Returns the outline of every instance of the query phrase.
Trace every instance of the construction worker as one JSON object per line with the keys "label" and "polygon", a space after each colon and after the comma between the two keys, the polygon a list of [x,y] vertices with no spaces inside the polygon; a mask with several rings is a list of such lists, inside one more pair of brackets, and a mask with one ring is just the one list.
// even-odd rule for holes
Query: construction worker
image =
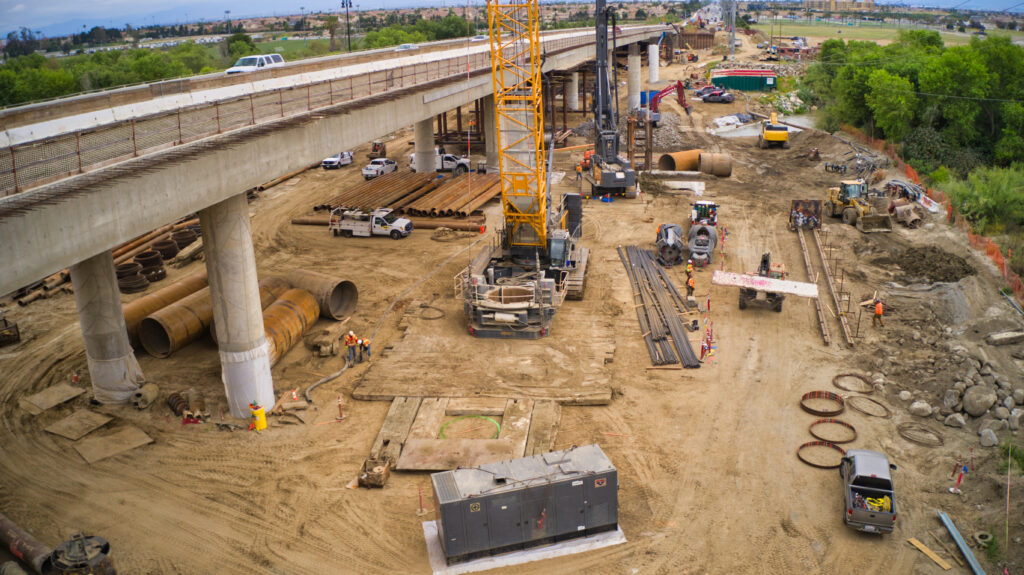
{"label": "construction worker", "polygon": [[881,299],[876,299],[875,302],[874,313],[872,321],[873,326],[878,325],[884,328],[884,323],[882,318],[883,314],[883,305]]}
{"label": "construction worker", "polygon": [[366,338],[360,339],[359,352],[359,360],[361,363],[364,359],[364,353],[365,355],[365,360],[369,362],[371,354],[370,340]]}
{"label": "construction worker", "polygon": [[686,272],[688,276],[688,277],[692,277],[693,271],[693,261],[692,259],[688,259],[686,268]]}
{"label": "construction worker", "polygon": [[344,341],[348,351],[348,363],[351,365],[355,363],[357,347],[359,341],[353,331],[349,331],[347,335],[345,336]]}
{"label": "construction worker", "polygon": [[576,182],[580,182],[582,178],[582,164],[577,164],[576,169]]}
{"label": "construction worker", "polygon": [[686,281],[687,295],[688,298],[692,297],[695,289],[695,280],[691,274]]}

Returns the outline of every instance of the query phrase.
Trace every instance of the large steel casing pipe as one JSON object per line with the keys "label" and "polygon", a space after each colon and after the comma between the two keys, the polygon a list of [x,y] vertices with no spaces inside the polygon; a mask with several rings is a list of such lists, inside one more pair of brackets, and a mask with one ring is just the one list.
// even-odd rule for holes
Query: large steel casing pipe
{"label": "large steel casing pipe", "polygon": [[315,323],[321,311],[316,298],[309,292],[303,289],[290,289],[282,295],[264,311],[263,316],[265,334],[269,347],[270,364],[273,365],[302,338],[303,334]]}
{"label": "large steel casing pipe", "polygon": [[301,270],[295,270],[286,275],[293,288],[304,289],[314,296],[319,306],[321,316],[327,319],[339,320],[351,315],[355,308],[358,300],[358,291],[354,283],[316,272]]}
{"label": "large steel casing pipe", "polygon": [[700,148],[686,151],[664,154],[658,159],[658,167],[660,170],[673,171],[694,171],[698,170],[700,163],[700,157],[703,152]]}
{"label": "large steel casing pipe", "polygon": [[172,284],[137,299],[122,306],[129,338],[133,346],[138,347],[140,344],[138,336],[138,326],[145,317],[202,289],[207,286],[207,273],[205,269],[187,276]]}
{"label": "large steel casing pipe", "polygon": [[50,571],[50,556],[53,550],[43,544],[0,512],[0,543],[26,565],[31,566],[36,573],[42,574]]}

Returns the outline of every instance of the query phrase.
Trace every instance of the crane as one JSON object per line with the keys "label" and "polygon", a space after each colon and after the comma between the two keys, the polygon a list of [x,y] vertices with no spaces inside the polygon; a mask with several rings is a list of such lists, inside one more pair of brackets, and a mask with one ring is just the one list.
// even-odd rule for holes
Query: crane
{"label": "crane", "polygon": [[567,193],[555,204],[551,201],[548,166],[545,155],[538,0],[488,0],[488,15],[504,228],[499,231],[498,241],[484,248],[456,278],[456,288],[461,291],[470,334],[479,337],[505,337],[534,339],[548,335],[554,314],[565,299],[582,299],[589,250],[579,245],[582,223],[582,202],[579,194]]}
{"label": "crane", "polygon": [[617,114],[613,113],[613,104],[608,65],[608,27],[609,11],[606,5],[606,0],[595,0],[596,39],[594,112],[597,126],[595,148],[591,163],[591,171],[586,177],[591,186],[591,195],[599,195],[612,194],[635,198],[635,174],[627,159],[619,155],[620,136],[617,129]]}

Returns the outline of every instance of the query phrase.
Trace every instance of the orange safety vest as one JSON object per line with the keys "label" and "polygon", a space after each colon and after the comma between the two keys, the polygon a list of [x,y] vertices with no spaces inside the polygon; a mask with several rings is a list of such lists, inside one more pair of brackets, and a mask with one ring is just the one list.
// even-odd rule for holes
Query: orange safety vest
{"label": "orange safety vest", "polygon": [[354,336],[346,335],[345,338],[345,345],[348,347],[355,347],[357,344],[357,338]]}
{"label": "orange safety vest", "polygon": [[880,301],[876,303],[875,308],[875,316],[879,316],[883,315],[883,305]]}
{"label": "orange safety vest", "polygon": [[687,281],[687,285],[692,288],[696,287],[695,286],[695,281],[693,277],[689,277]]}
{"label": "orange safety vest", "polygon": [[371,347],[370,346],[370,340],[368,339],[363,339],[362,342],[362,347],[367,348]]}

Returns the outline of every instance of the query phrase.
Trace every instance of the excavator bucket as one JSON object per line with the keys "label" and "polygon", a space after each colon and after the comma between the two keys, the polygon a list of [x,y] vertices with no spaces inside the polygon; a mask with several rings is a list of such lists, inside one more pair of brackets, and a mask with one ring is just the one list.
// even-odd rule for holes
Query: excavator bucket
{"label": "excavator bucket", "polygon": [[893,229],[893,222],[891,217],[887,214],[867,214],[857,219],[856,226],[862,233],[885,232],[891,232]]}

